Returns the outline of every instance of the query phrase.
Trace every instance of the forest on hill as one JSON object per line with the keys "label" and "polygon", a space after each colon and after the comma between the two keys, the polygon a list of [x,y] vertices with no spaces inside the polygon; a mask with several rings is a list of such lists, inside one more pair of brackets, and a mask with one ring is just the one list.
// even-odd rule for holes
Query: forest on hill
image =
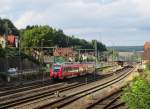
{"label": "forest on hill", "polygon": [[120,52],[129,52],[140,51],[144,51],[144,47],[142,46],[113,46],[109,47],[106,47],[109,49],[113,49]]}
{"label": "forest on hill", "polygon": [[0,35],[8,34],[19,35],[19,31],[9,19],[1,19],[0,17]]}
{"label": "forest on hill", "polygon": [[[80,49],[80,48],[85,49],[94,49],[95,47],[95,42],[94,40],[90,41],[85,41],[87,40],[77,38],[74,36],[69,36],[65,34],[64,34],[63,30],[59,29],[56,29],[47,25],[42,26],[38,25],[28,26],[24,29],[18,30],[14,25],[9,19],[1,19],[0,17],[0,35],[4,35],[11,34],[18,36],[21,40],[21,43],[22,47],[32,47],[49,46],[67,47],[72,47]],[[106,46],[100,42],[97,41],[97,50],[100,51],[106,51]]]}

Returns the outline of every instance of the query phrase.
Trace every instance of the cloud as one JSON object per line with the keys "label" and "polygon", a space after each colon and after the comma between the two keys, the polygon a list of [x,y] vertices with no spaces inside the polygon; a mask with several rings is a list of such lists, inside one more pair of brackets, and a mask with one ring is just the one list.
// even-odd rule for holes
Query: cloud
{"label": "cloud", "polygon": [[24,28],[28,25],[32,25],[30,24],[35,25],[36,25],[38,21],[39,24],[44,24],[45,20],[45,17],[47,16],[42,16],[42,15],[37,13],[33,11],[27,11],[29,12],[25,12],[17,21],[16,19],[15,25],[19,28]]}
{"label": "cloud", "polygon": [[[104,42],[109,45],[109,39],[120,44],[125,44],[133,42],[137,39],[136,43],[132,44],[142,44],[144,40],[145,40],[148,39],[150,26],[149,18],[150,18],[150,0],[54,0],[16,0],[13,3],[12,0],[1,0],[0,3],[1,9],[0,11],[1,17],[7,17],[14,21],[15,25],[19,28],[24,28],[28,25],[33,25],[37,24],[42,25],[47,24],[54,27],[63,29],[66,34],[73,35],[90,40],[93,38],[103,37]],[[119,40],[124,38],[121,37],[126,37],[129,39],[124,39],[126,42]],[[141,36],[145,39],[141,40]]]}
{"label": "cloud", "polygon": [[136,5],[136,8],[141,16],[142,17],[150,17],[150,1],[148,0],[143,0],[145,1],[141,0],[133,0]]}
{"label": "cloud", "polygon": [[[32,9],[26,11],[17,19],[16,20],[18,21],[23,18],[25,19],[29,19],[26,16],[28,12],[29,14],[32,10],[32,13],[34,13],[34,20],[38,22],[37,23],[43,22],[42,20],[44,19],[45,22],[50,24],[66,28],[75,27],[85,27],[90,26],[88,27],[102,26],[104,27],[110,25],[119,21],[121,22],[125,19],[122,17],[127,17],[124,15],[133,15],[134,12],[130,11],[130,10],[132,6],[127,6],[127,8],[123,9],[121,7],[128,5],[128,2],[125,2],[125,0],[116,1],[108,4],[103,3],[96,1],[96,0],[92,2],[91,0],[78,0],[74,1],[70,0],[67,0],[69,2],[61,2],[66,0],[64,0],[60,0],[60,2],[48,2],[44,4],[50,4],[50,7],[47,7],[45,10],[35,9],[30,8]],[[37,7],[38,7],[38,4],[40,3],[36,3]],[[34,8],[35,3],[34,5],[31,3],[33,6]],[[42,17],[39,18],[40,14]],[[33,24],[33,21],[31,20],[32,21],[31,24]],[[114,20],[113,18],[115,17],[115,19]],[[44,18],[43,19],[39,19],[42,18]],[[113,20],[110,19],[112,18],[113,19]],[[41,6],[40,9],[42,6],[41,4]],[[111,25],[114,26],[116,25]]]}
{"label": "cloud", "polygon": [[12,8],[8,5],[11,4],[11,1],[7,0],[1,0],[0,3],[0,8],[1,6],[0,13],[0,14],[4,13],[10,10]]}

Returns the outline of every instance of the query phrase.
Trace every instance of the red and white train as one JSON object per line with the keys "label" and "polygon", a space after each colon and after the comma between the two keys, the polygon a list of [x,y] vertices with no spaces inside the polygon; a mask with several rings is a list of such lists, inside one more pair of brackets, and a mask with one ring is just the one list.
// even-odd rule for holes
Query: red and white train
{"label": "red and white train", "polygon": [[68,78],[76,76],[84,75],[88,73],[91,73],[95,71],[95,63],[69,63],[65,64],[62,64],[64,65],[58,64],[54,64],[50,70],[50,77],[54,79],[61,79]]}

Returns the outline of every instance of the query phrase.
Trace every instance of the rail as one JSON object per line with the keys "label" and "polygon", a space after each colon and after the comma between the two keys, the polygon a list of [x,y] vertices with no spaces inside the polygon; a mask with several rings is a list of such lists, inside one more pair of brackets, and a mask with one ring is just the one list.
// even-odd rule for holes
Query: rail
{"label": "rail", "polygon": [[85,89],[71,95],[67,96],[63,98],[61,98],[57,100],[47,104],[43,105],[40,106],[35,109],[51,108],[49,109],[61,108],[79,99],[88,95],[97,91],[102,90],[102,89],[107,87],[118,82],[123,79],[129,74],[133,71],[133,67],[131,70],[131,68],[127,70],[126,69],[126,74],[125,72],[121,72],[123,73],[118,77],[114,78],[116,79],[112,78],[114,79],[108,81],[104,83],[99,85],[99,84],[95,86],[91,87],[87,89]]}

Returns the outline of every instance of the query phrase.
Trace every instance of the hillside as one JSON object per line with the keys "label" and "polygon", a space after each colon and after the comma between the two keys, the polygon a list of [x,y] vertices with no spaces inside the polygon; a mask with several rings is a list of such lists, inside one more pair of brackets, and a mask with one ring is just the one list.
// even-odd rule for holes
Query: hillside
{"label": "hillside", "polygon": [[[90,49],[94,49],[94,41],[89,41],[82,39],[77,38],[74,36],[69,36],[65,34],[64,34],[63,30],[59,29],[56,29],[47,25],[42,26],[38,25],[29,26],[29,25],[24,29],[22,29],[20,30],[15,27],[12,21],[8,19],[4,19],[0,18],[0,35],[3,36],[5,34],[11,34],[22,37],[21,38],[21,42],[22,48],[27,47],[34,47],[47,46],[51,47],[55,46],[62,47],[70,47],[86,49],[86,48]],[[106,49],[105,45],[100,42],[97,41],[97,49],[100,51],[106,51]]]}
{"label": "hillside", "polygon": [[124,52],[128,52],[139,51],[143,51],[144,50],[143,46],[112,46],[110,47],[106,47],[109,49],[113,49],[117,51]]}

